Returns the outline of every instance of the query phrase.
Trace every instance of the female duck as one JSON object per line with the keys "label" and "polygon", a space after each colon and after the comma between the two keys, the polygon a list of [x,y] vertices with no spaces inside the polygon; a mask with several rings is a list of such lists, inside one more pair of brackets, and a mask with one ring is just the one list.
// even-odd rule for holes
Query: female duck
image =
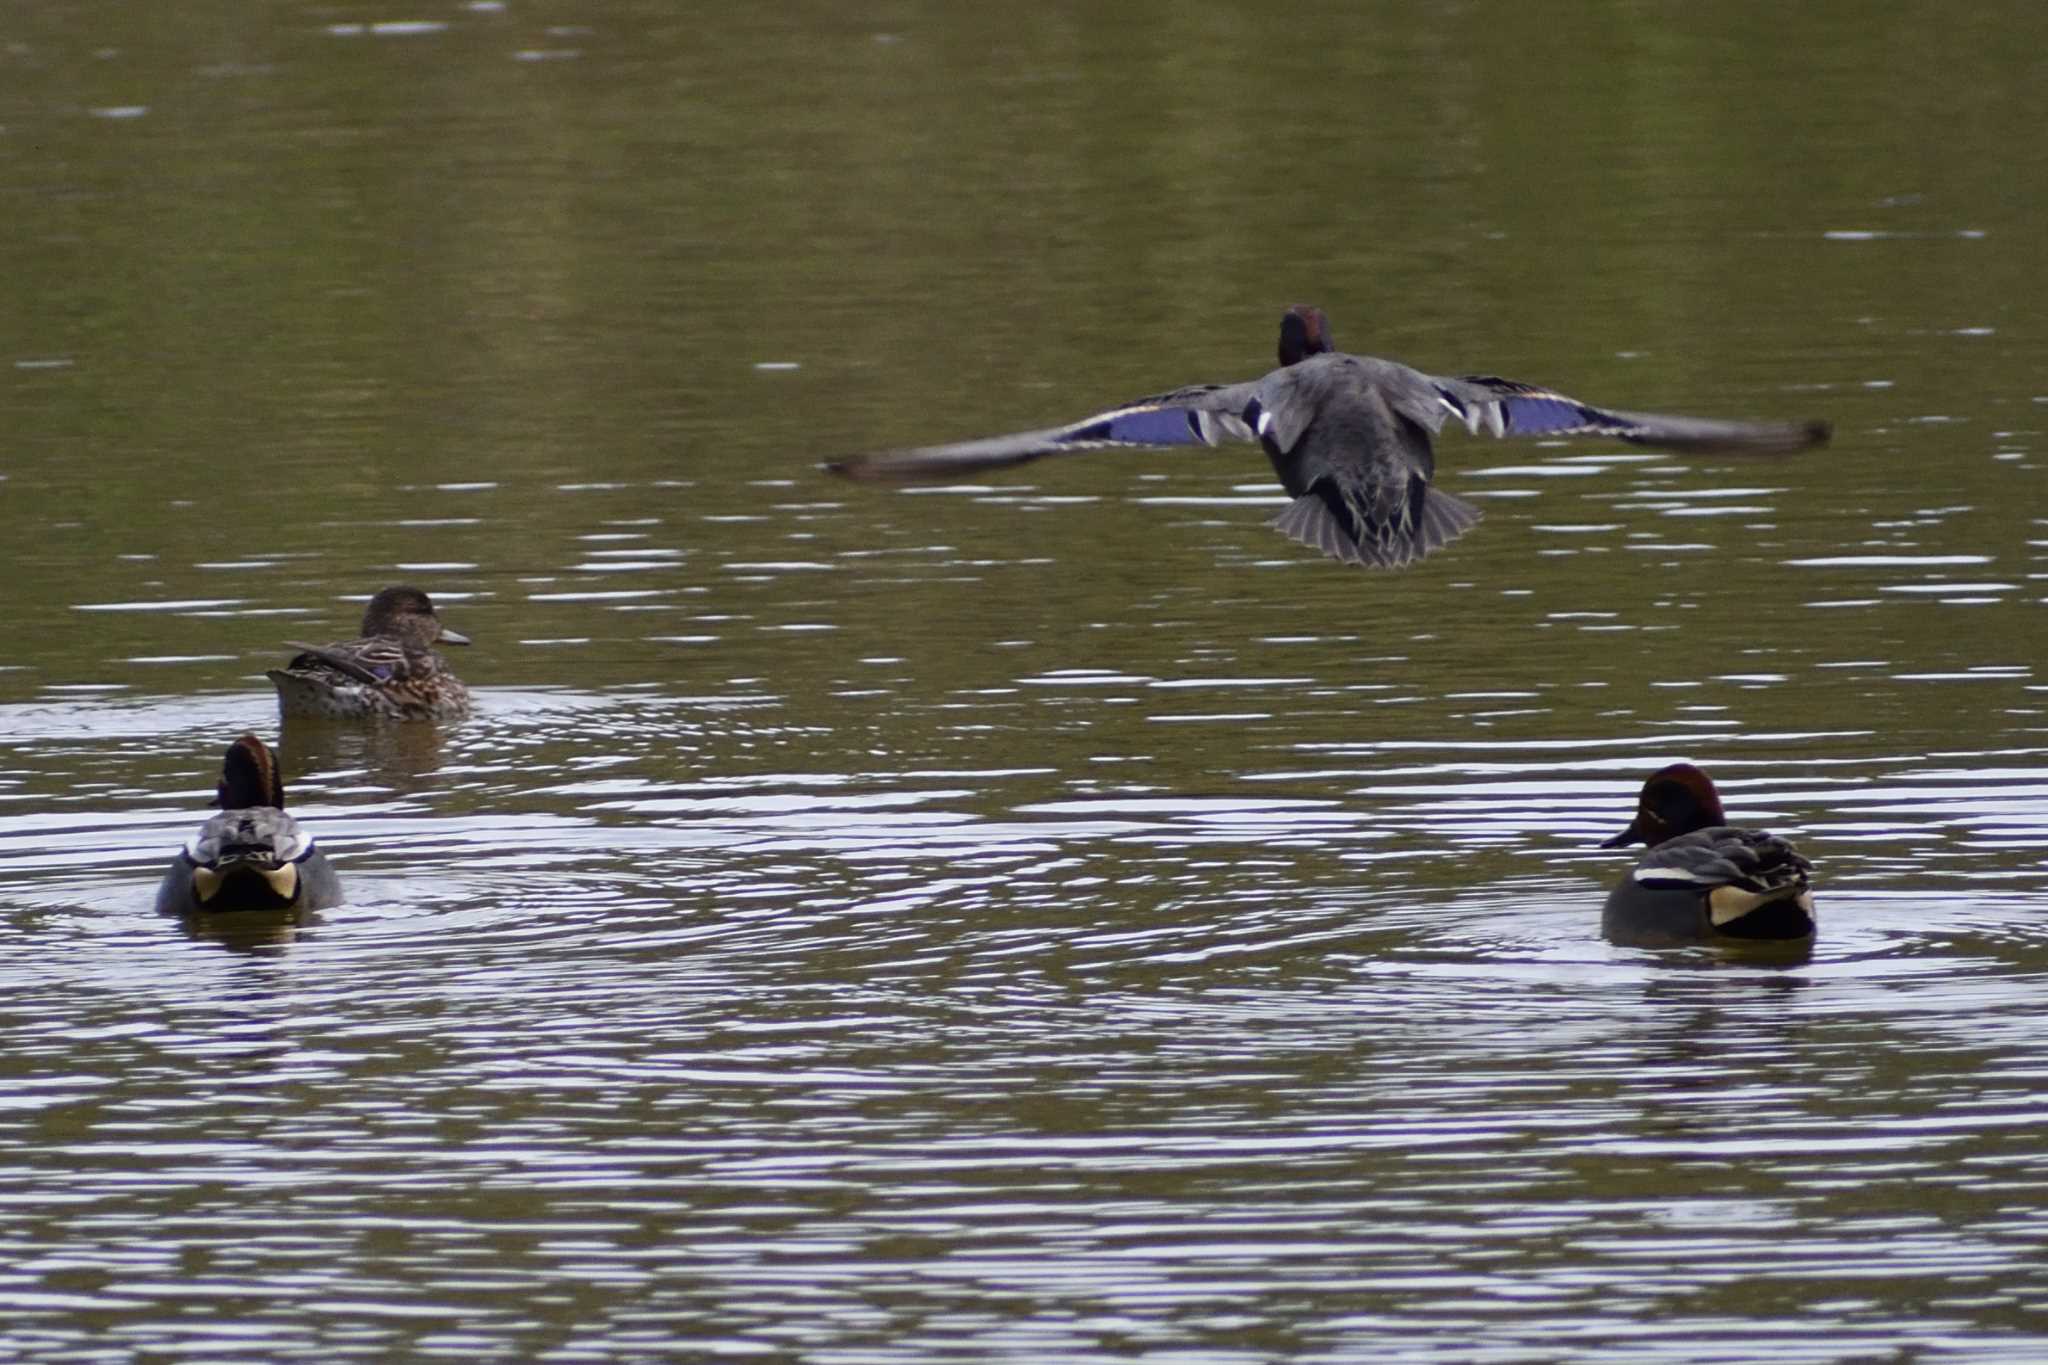
{"label": "female duck", "polygon": [[435,644],[468,645],[469,639],[443,626],[426,592],[403,585],[384,588],[370,600],[363,618],[360,638],[323,645],[286,642],[301,652],[284,668],[267,672],[278,691],[281,713],[343,719],[378,718],[448,721],[464,718],[470,710],[469,692],[434,648]]}
{"label": "female duck", "polygon": [[312,838],[284,809],[284,792],[273,754],[256,735],[245,734],[227,749],[215,800],[222,812],[208,820],[177,857],[160,884],[156,908],[162,913],[185,915],[246,910],[316,909],[340,903],[342,896],[338,879]]}
{"label": "female duck", "polygon": [[1682,762],[1659,770],[1643,785],[1634,822],[1601,847],[1620,847],[1640,842],[1649,848],[1634,870],[1612,889],[1603,911],[1602,934],[1613,942],[1645,946],[1708,941],[1798,941],[1812,938],[1816,921],[1809,874],[1812,867],[1788,842],[1772,834],[1728,826],[1717,790],[1704,771]]}

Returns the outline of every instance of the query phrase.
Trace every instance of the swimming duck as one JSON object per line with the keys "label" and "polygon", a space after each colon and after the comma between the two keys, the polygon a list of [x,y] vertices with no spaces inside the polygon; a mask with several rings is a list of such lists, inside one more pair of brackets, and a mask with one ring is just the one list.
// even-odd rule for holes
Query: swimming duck
{"label": "swimming duck", "polygon": [[300,653],[283,668],[267,671],[279,694],[281,713],[348,719],[371,717],[449,721],[467,716],[470,706],[469,692],[433,646],[437,644],[468,645],[470,639],[444,626],[426,592],[400,584],[380,590],[366,606],[359,638],[323,645],[285,642]]}
{"label": "swimming duck", "polygon": [[1595,435],[1673,451],[1784,454],[1823,444],[1832,432],[1827,422],[1765,423],[1719,421],[1596,408],[1542,387],[1491,376],[1434,377],[1393,361],[1337,352],[1323,311],[1304,305],[1291,308],[1281,320],[1277,368],[1260,379],[1229,385],[1195,385],[1140,399],[1059,427],[935,446],[877,452],[828,462],[831,472],[862,481],[945,480],[1055,455],[1101,449],[1259,441],[1293,502],[1269,523],[1291,538],[1348,564],[1392,568],[1404,566],[1451,543],[1480,520],[1480,509],[1433,486],[1433,438],[1450,419],[1497,437]]}
{"label": "swimming duck", "polygon": [[1657,771],[1643,786],[1635,819],[1621,834],[1601,844],[1608,849],[1641,842],[1649,847],[1640,861],[1610,892],[1603,911],[1602,932],[1611,941],[1642,946],[1721,940],[1798,941],[1815,935],[1816,916],[1809,875],[1812,867],[1786,840],[1772,834],[1728,826],[1716,787],[1702,769],[1680,762]]}
{"label": "swimming duck", "polygon": [[178,856],[159,885],[157,911],[181,915],[248,910],[315,909],[340,903],[342,896],[338,878],[310,835],[284,809],[284,792],[273,754],[258,737],[246,733],[227,749],[215,800],[222,812],[208,820]]}

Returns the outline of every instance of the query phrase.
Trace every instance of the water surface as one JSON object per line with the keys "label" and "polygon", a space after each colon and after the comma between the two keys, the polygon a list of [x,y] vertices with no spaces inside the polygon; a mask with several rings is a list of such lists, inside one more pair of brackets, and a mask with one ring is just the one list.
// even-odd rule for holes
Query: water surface
{"label": "water surface", "polygon": [[[1444,1359],[2037,1359],[2048,1347],[2041,989],[2048,970],[2041,380],[2041,20],[2033,9],[1602,5],[1571,14],[1399,4],[1271,16],[1227,5],[973,17],[915,4],[738,11],[506,2],[411,11],[218,5],[31,10],[0,20],[1,524],[13,565],[0,696],[0,1354],[23,1359]],[[1446,437],[1438,474],[1487,519],[1452,551],[1398,576],[1341,570],[1263,527],[1280,502],[1256,452],[1104,455],[913,493],[831,483],[814,465],[845,450],[1038,426],[1173,384],[1256,375],[1284,305],[1326,306],[1341,344],[1445,372],[1500,372],[1622,407],[1835,420],[1828,452],[1755,463]],[[1752,956],[1610,947],[1596,928],[1638,782],[1679,756],[1712,769],[1736,818],[1792,836],[1820,867],[1822,932],[1810,954]],[[342,872],[349,903],[302,922],[186,927],[150,912],[156,877],[205,810],[222,748],[245,728],[279,741],[293,802]],[[347,635],[370,591],[421,583],[462,631],[478,715],[448,728],[279,727],[263,673],[293,640]]]}

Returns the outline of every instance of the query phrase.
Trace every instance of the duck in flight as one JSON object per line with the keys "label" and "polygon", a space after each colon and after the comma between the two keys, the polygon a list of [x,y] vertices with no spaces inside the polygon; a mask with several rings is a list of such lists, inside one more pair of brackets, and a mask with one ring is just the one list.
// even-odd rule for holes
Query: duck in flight
{"label": "duck in flight", "polygon": [[1595,435],[1676,452],[1791,453],[1827,442],[1832,430],[1826,421],[1776,423],[1721,421],[1598,408],[1539,386],[1491,376],[1436,377],[1392,361],[1334,351],[1326,318],[1319,308],[1296,305],[1282,317],[1276,369],[1258,379],[1230,385],[1195,385],[1145,398],[1058,427],[935,446],[884,451],[831,461],[826,468],[849,479],[878,482],[947,481],[1055,455],[1105,449],[1259,442],[1293,501],[1270,524],[1292,538],[1348,564],[1397,569],[1441,548],[1478,523],[1480,509],[1433,486],[1433,437],[1451,420],[1498,437]]}

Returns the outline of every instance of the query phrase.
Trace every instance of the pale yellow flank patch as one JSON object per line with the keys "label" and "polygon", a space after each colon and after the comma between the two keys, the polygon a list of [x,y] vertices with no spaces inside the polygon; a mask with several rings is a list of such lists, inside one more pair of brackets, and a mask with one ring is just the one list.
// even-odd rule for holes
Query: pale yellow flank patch
{"label": "pale yellow flank patch", "polygon": [[[275,869],[255,869],[281,900],[289,901],[295,896],[298,884],[297,864],[288,862]],[[195,866],[192,873],[193,888],[198,901],[203,904],[214,899],[226,879],[218,870],[202,866]]]}
{"label": "pale yellow flank patch", "polygon": [[1707,897],[1711,923],[1717,928],[1732,923],[1768,904],[1792,897],[1811,918],[1812,912],[1811,894],[1803,891],[1795,883],[1764,892],[1757,892],[1726,885],[1715,888]]}

